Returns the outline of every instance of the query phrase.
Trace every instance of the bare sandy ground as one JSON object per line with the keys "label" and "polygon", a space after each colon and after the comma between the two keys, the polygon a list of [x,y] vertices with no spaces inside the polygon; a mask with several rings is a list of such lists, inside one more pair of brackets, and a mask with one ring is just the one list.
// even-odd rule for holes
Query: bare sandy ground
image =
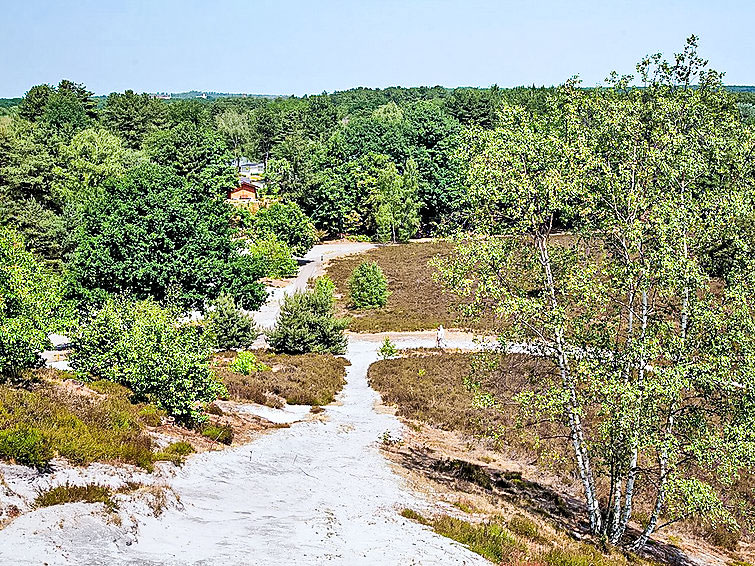
{"label": "bare sandy ground", "polygon": [[[260,565],[331,564],[432,565],[489,564],[485,560],[454,542],[398,515],[401,508],[428,509],[435,505],[396,474],[380,452],[380,439],[385,433],[399,438],[403,428],[395,416],[374,410],[380,396],[367,385],[366,374],[384,335],[350,335],[347,357],[353,364],[347,369],[347,384],[335,403],[315,417],[308,415],[288,428],[268,432],[254,442],[232,449],[195,455],[178,471],[159,475],[164,484],[165,506],[156,516],[154,502],[145,497],[121,497],[117,512],[107,513],[101,504],[69,504],[26,512],[0,532],[0,564],[27,565]],[[365,250],[371,245],[358,243],[315,247],[296,281],[280,293],[287,293],[306,285],[306,280],[320,272],[323,259]],[[434,347],[434,333],[390,334],[399,347]],[[4,483],[5,497],[20,493],[29,498],[32,484],[40,478],[19,474]],[[271,305],[256,315],[259,325],[268,326],[273,323],[282,294],[272,297]],[[447,333],[448,347],[476,348],[472,335]],[[89,481],[99,481],[104,474],[91,467],[84,473]],[[130,473],[126,470],[108,473],[117,475]]]}

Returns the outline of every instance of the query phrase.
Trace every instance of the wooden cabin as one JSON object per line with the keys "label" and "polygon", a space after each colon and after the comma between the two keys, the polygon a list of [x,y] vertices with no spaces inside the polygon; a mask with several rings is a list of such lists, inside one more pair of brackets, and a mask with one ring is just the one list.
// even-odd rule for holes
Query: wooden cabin
{"label": "wooden cabin", "polygon": [[241,202],[259,202],[258,185],[249,179],[243,178],[239,182],[239,186],[232,190],[228,194],[228,198],[232,203],[236,201]]}

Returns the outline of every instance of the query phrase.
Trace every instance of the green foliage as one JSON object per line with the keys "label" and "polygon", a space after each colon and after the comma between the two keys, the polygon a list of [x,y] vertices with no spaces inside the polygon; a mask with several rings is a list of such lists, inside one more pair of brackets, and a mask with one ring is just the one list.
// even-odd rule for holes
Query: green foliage
{"label": "green foliage", "polygon": [[163,126],[166,119],[167,110],[164,104],[147,93],[137,94],[131,90],[127,90],[123,93],[112,93],[107,97],[102,113],[102,124],[123,139],[126,146],[133,149],[141,148],[143,141],[147,135]]}
{"label": "green foliage", "polygon": [[378,308],[386,305],[389,294],[387,280],[382,270],[376,262],[363,262],[353,271],[348,281],[350,304],[353,308],[365,309]]}
{"label": "green foliage", "polygon": [[133,391],[135,399],[154,403],[182,421],[202,420],[202,403],[213,401],[227,392],[209,368],[210,346],[200,327],[177,322],[175,312],[161,307],[150,299],[132,302],[121,298],[108,298],[102,307],[83,323],[74,335],[71,362],[78,375],[91,379],[106,379],[122,384]]}
{"label": "green foliage", "polygon": [[252,218],[252,231],[257,239],[265,239],[273,236],[290,247],[293,254],[297,256],[302,256],[313,247],[317,240],[315,227],[297,204],[277,202],[266,208],[260,209]]}
{"label": "green foliage", "polygon": [[416,234],[420,224],[419,208],[417,167],[415,162],[411,160],[407,162],[403,175],[399,175],[395,167],[391,164],[379,176],[377,190],[375,194],[376,205],[375,220],[378,238],[382,241],[405,242]]}
{"label": "green foliage", "polygon": [[67,145],[61,146],[60,163],[54,167],[54,185],[61,196],[70,204],[79,204],[100,196],[104,182],[109,179],[121,176],[137,162],[137,156],[123,147],[121,140],[113,134],[102,128],[88,128],[76,134]]}
{"label": "green foliage", "polygon": [[252,352],[244,351],[240,351],[229,367],[233,371],[245,375],[250,375],[253,373],[265,371],[269,371],[271,368],[263,363],[259,362],[256,356]]}
{"label": "green foliage", "polygon": [[230,189],[235,188],[237,182],[236,173],[232,164],[232,157],[221,135],[211,129],[190,122],[182,121],[172,128],[154,131],[145,138],[144,151],[153,162],[170,169],[177,175],[190,183],[185,197],[198,199],[225,196]]}
{"label": "green foliage", "polygon": [[266,291],[257,281],[264,271],[258,260],[248,255],[241,254],[230,223],[232,212],[227,204],[219,199],[198,197],[177,174],[166,168],[146,163],[131,170],[117,181],[109,181],[98,198],[86,203],[82,210],[81,223],[77,230],[78,246],[71,260],[72,293],[86,302],[101,303],[109,293],[126,293],[138,298],[151,297],[162,302],[170,301],[184,309],[196,308],[203,309],[206,301],[216,298],[222,290],[227,290],[243,308],[254,309],[264,301]]}
{"label": "green foliage", "polygon": [[16,377],[24,369],[38,365],[40,352],[49,345],[48,334],[59,324],[57,311],[61,305],[61,283],[58,278],[47,272],[38,259],[24,249],[22,240],[11,230],[0,227],[0,377]]}
{"label": "green foliage", "polygon": [[249,243],[249,253],[252,257],[257,258],[264,267],[264,276],[276,279],[291,277],[296,275],[298,271],[298,264],[288,244],[280,240],[276,235],[268,233],[263,235],[258,239]]}
{"label": "green foliage", "polygon": [[223,444],[230,445],[232,442],[234,434],[233,429],[230,425],[208,424],[202,427],[201,432],[202,436]]}
{"label": "green foliage", "polygon": [[[469,218],[489,237],[466,238],[449,259],[437,262],[450,289],[458,293],[472,315],[492,308],[505,329],[500,343],[536,343],[553,363],[553,378],[526,385],[513,399],[522,405],[522,422],[547,419],[567,427],[593,533],[618,543],[634,510],[636,493],[645,488],[656,500],[643,532],[630,548],[641,549],[666,515],[671,521],[693,516],[718,524],[733,520],[721,497],[738,473],[755,469],[749,450],[755,443],[754,404],[749,392],[755,385],[755,313],[751,299],[755,285],[745,252],[736,255],[723,289],[710,278],[710,244],[728,235],[747,236],[732,220],[753,217],[752,161],[742,156],[755,146],[752,131],[744,127],[717,74],[696,55],[696,37],[690,37],[684,51],[670,63],[655,55],[639,63],[638,71],[646,89],[630,88],[627,79],[614,75],[608,88],[587,91],[570,82],[556,90],[545,114],[533,114],[520,108],[503,107],[497,129],[474,131],[467,141]],[[574,235],[556,238],[553,229],[567,221]],[[614,486],[604,499],[598,496],[598,483]],[[710,473],[704,478],[692,471],[697,467]],[[746,251],[745,236],[734,247]],[[651,463],[638,474],[638,461]]]}
{"label": "green foliage", "polygon": [[154,454],[155,461],[169,461],[179,466],[183,464],[187,456],[195,452],[194,448],[189,442],[179,441],[170,444],[160,451]]}
{"label": "green foliage", "polygon": [[214,309],[206,316],[205,328],[214,347],[223,350],[250,347],[254,342],[260,333],[251,316],[244,313],[238,309],[234,300],[230,295],[222,293],[214,303]]}
{"label": "green foliage", "polygon": [[398,350],[395,344],[386,336],[379,349],[378,354],[382,359],[386,359],[394,357],[398,355]]}
{"label": "green foliage", "polygon": [[345,352],[347,343],[344,332],[349,321],[335,317],[334,298],[334,284],[328,279],[324,277],[316,280],[313,290],[300,291],[286,297],[281,308],[274,330],[269,333],[268,342],[273,349],[279,352],[294,354],[313,352],[341,354]]}
{"label": "green foliage", "polygon": [[42,470],[47,468],[53,455],[49,442],[43,435],[40,430],[27,424],[19,423],[12,427],[4,430],[0,430],[0,458],[12,460],[19,464],[30,466]]}

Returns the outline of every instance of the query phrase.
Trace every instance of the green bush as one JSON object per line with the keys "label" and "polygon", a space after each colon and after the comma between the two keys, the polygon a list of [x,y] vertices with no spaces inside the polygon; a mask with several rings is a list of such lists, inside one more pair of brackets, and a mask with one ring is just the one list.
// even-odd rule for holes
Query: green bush
{"label": "green bush", "polygon": [[251,352],[243,351],[238,353],[236,357],[229,367],[232,371],[245,375],[250,375],[253,373],[270,370],[271,368],[263,363],[259,362],[256,356]]}
{"label": "green bush", "polygon": [[52,457],[52,452],[49,442],[39,430],[26,424],[18,424],[12,428],[0,431],[0,458],[13,460],[19,464],[30,466],[42,470],[47,468]]}
{"label": "green bush", "polygon": [[198,326],[176,322],[176,313],[162,307],[150,299],[135,302],[111,297],[73,336],[71,362],[78,375],[86,379],[107,379],[121,384],[132,390],[137,401],[152,402],[182,421],[203,420],[202,405],[226,394],[225,388],[209,368],[209,360],[212,350],[206,336]]}
{"label": "green bush", "polygon": [[246,348],[252,345],[260,333],[251,316],[245,314],[239,310],[233,298],[226,293],[220,295],[214,304],[214,309],[207,315],[205,327],[210,340],[215,348],[223,350],[238,348]]}
{"label": "green bush", "polygon": [[382,270],[376,262],[363,262],[355,269],[348,280],[348,284],[350,296],[350,306],[360,309],[370,309],[385,306],[389,295],[387,280]]}
{"label": "green bush", "polygon": [[249,244],[249,254],[260,259],[264,268],[264,276],[276,279],[291,277],[296,275],[298,271],[298,264],[294,257],[291,249],[287,243],[281,240],[274,234],[268,234]]}
{"label": "green bush", "polygon": [[386,359],[394,357],[398,355],[398,350],[396,346],[387,336],[385,338],[378,352],[379,355],[382,359]]}
{"label": "green bush", "polygon": [[287,296],[281,308],[274,330],[268,334],[268,342],[273,349],[279,352],[294,354],[300,354],[313,352],[341,354],[345,352],[347,343],[344,333],[349,320],[336,318],[334,304],[334,285],[330,279],[323,277],[316,281],[313,289]]}

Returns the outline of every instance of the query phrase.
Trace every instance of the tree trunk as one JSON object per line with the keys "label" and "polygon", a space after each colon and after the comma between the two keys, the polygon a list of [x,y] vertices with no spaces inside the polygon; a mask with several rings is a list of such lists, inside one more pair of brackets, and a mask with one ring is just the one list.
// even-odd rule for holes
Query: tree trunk
{"label": "tree trunk", "polygon": [[[569,398],[566,407],[566,416],[569,424],[571,441],[573,446],[578,470],[583,486],[592,534],[600,534],[602,527],[602,519],[589,456],[586,447],[581,420],[577,410],[578,402],[576,388],[570,375],[565,342],[562,329],[556,328],[554,334],[555,348],[562,385],[568,394]],[[538,249],[540,261],[545,277],[545,283],[548,290],[551,306],[555,311],[558,307],[554,281],[547,247],[546,236],[539,234],[534,237]]]}

